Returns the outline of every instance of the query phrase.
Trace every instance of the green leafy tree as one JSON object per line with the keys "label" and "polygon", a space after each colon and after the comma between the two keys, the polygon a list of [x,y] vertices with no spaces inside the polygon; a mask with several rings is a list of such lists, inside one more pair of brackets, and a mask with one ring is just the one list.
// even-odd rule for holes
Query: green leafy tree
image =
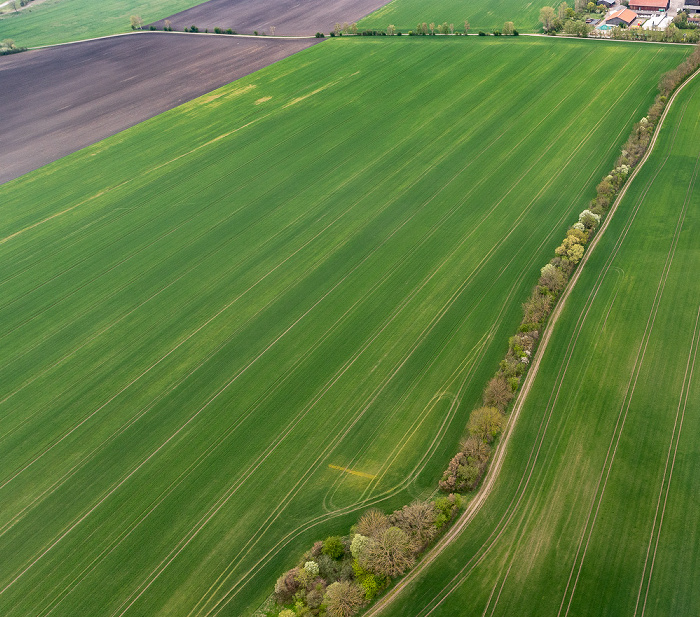
{"label": "green leafy tree", "polygon": [[342,539],[338,536],[330,536],[324,541],[322,553],[336,560],[342,558],[345,552],[345,548],[343,544]]}
{"label": "green leafy tree", "polygon": [[554,21],[556,17],[555,12],[553,8],[549,6],[545,6],[540,10],[539,19],[542,25],[545,32],[551,31],[554,25]]}
{"label": "green leafy tree", "polygon": [[505,417],[496,407],[481,407],[471,412],[467,427],[470,434],[475,436],[487,443],[492,442],[495,438],[503,429],[505,425]]}

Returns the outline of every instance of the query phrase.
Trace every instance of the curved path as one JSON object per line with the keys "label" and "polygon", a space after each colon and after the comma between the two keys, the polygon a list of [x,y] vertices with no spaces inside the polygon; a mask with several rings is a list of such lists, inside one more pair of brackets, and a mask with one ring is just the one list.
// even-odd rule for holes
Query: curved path
{"label": "curved path", "polygon": [[433,548],[429,550],[418,565],[367,611],[366,617],[378,615],[391,604],[401,591],[414,581],[464,530],[481,509],[494,486],[502,466],[513,431],[533,383],[537,375],[542,358],[549,342],[558,319],[586,263],[608,226],[611,219],[634,179],[652,152],[666,117],[677,95],[683,90],[685,86],[700,74],[699,68],[682,84],[678,87],[671,97],[661,117],[645,154],[618,195],[597,234],[595,235],[550,318],[532,364],[508,421],[507,426],[484,481],[481,487],[458,520]]}

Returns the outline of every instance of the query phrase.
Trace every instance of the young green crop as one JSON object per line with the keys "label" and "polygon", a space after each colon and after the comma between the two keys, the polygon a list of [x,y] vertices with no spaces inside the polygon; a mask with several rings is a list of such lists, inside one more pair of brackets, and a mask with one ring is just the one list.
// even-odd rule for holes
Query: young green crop
{"label": "young green crop", "polygon": [[438,615],[471,614],[520,615],[696,615],[700,610],[700,593],[694,580],[700,545],[695,529],[700,515],[697,497],[697,474],[700,467],[697,363],[700,340],[700,281],[693,275],[700,267],[697,244],[700,198],[700,79],[696,78],[675,98],[652,154],[628,190],[567,301],[522,412],[499,481],[484,508],[456,542],[384,614],[395,615]]}
{"label": "young green crop", "polygon": [[495,30],[501,30],[506,22],[512,22],[519,32],[541,32],[541,26],[538,20],[542,4],[532,3],[525,3],[513,0],[475,0],[468,2],[457,0],[394,0],[358,22],[358,29],[374,29],[385,30],[390,23],[404,34],[415,30],[418,23],[441,25],[445,23],[454,25],[454,30],[460,33],[464,32],[465,20],[470,24],[470,33],[474,34],[481,30],[488,32]]}
{"label": "young green crop", "polygon": [[0,39],[13,38],[17,44],[25,47],[54,44],[126,32],[131,31],[130,22],[130,15],[139,15],[145,25],[191,7],[201,4],[203,0],[112,0],[106,1],[84,0],[46,0],[40,3],[31,3],[17,12],[10,12],[0,17]]}
{"label": "young green crop", "polygon": [[388,511],[432,492],[521,315],[520,306],[573,216],[585,208],[602,173],[610,168],[633,120],[649,106],[659,74],[678,64],[685,48],[557,40],[415,39],[333,39],[0,187],[0,555],[0,612],[4,615],[243,615],[255,612],[278,578],[314,540],[340,533],[374,504]]}

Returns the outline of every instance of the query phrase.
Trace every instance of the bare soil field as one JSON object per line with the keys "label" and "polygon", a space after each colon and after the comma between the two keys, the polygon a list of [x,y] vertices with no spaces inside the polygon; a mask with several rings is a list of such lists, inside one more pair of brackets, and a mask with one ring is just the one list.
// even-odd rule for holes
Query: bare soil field
{"label": "bare soil field", "polygon": [[0,163],[0,184],[10,180],[273,63],[313,44],[314,40],[284,40],[158,33],[143,33],[30,51],[0,58]]}
{"label": "bare soil field", "polygon": [[[169,17],[173,28],[180,31],[195,24],[201,30],[208,28],[211,32],[214,27],[231,28],[240,33],[264,32],[270,35],[270,27],[275,27],[275,35],[289,36],[314,34],[318,31],[328,34],[333,28],[335,23],[355,22],[386,4],[388,0],[335,0],[331,2],[327,0],[264,0],[252,2],[248,0],[212,0]],[[165,20],[155,22],[156,27],[162,28]]]}

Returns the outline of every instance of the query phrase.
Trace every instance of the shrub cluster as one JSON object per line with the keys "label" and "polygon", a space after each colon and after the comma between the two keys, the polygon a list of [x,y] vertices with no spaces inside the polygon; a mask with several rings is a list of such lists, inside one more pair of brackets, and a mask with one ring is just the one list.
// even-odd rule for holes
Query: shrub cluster
{"label": "shrub cluster", "polygon": [[5,55],[9,55],[22,52],[28,49],[25,47],[18,47],[13,39],[5,39],[0,42],[0,56]]}
{"label": "shrub cluster", "polygon": [[460,495],[447,495],[432,501],[416,501],[388,515],[377,509],[371,509],[364,513],[346,536],[332,536],[317,542],[303,555],[296,566],[279,577],[274,588],[275,606],[267,613],[271,616],[290,617],[324,615],[328,617],[349,617],[365,606],[396,577],[402,575],[415,564],[417,556],[434,541],[450,520],[454,519],[462,505]]}

